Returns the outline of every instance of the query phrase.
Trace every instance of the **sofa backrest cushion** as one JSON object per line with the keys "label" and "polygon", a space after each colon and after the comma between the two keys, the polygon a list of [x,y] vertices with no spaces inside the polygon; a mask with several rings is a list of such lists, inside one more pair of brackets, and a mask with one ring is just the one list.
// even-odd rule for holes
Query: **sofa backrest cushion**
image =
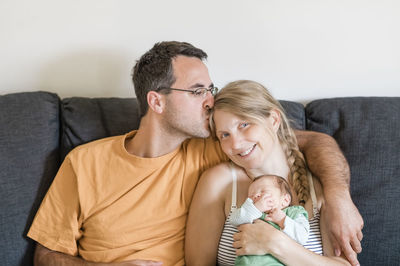
{"label": "sofa backrest cushion", "polygon": [[57,95],[44,92],[34,92],[30,93],[17,93],[0,96],[0,193],[1,197],[0,204],[0,231],[2,235],[0,243],[0,265],[31,265],[34,246],[34,242],[26,237],[27,232],[40,203],[50,184],[59,166],[59,99]]}
{"label": "sofa backrest cushion", "polygon": [[62,160],[70,150],[79,145],[95,140],[106,137],[124,134],[139,127],[139,116],[136,98],[96,98],[74,97],[72,98],[66,98],[62,100],[62,128],[61,151]]}
{"label": "sofa backrest cushion", "polygon": [[280,100],[280,103],[284,109],[285,113],[287,117],[290,121],[293,128],[301,130],[305,130],[306,128],[306,122],[305,109],[303,105],[303,104],[295,102],[290,101]]}
{"label": "sofa backrest cushion", "polygon": [[400,232],[399,228],[400,214],[400,120],[400,97],[355,97],[353,98],[341,98],[318,100],[311,102],[306,106],[307,126],[309,130],[324,132],[332,136],[336,139],[349,163],[351,170],[351,195],[364,220],[365,224],[363,231],[364,235],[362,242],[363,251],[359,256],[360,265],[398,265],[400,261]]}
{"label": "sofa backrest cushion", "polygon": [[[62,129],[61,152],[62,160],[70,150],[79,145],[95,140],[106,137],[124,134],[139,127],[139,122],[138,104],[136,98],[94,98],[75,97],[62,99]],[[305,129],[305,113],[303,105],[299,103],[286,101],[281,101],[282,105],[296,128]]]}

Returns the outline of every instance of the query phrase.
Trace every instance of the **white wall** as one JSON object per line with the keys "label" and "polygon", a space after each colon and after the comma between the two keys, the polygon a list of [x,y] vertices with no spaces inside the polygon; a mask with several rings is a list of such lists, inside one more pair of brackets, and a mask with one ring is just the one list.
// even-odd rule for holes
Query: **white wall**
{"label": "white wall", "polygon": [[204,0],[200,1],[178,0],[157,1],[153,0],[35,0],[0,0],[0,94],[24,91],[45,90],[58,93],[61,97],[78,96],[96,97],[100,96],[133,97],[134,93],[130,78],[131,69],[138,57],[159,40],[180,40],[190,42],[206,51],[209,56],[208,65],[215,84],[221,87],[228,82],[237,79],[254,79],[266,85],[277,98],[306,102],[315,98],[349,96],[400,96],[400,1],[394,0],[232,0]]}

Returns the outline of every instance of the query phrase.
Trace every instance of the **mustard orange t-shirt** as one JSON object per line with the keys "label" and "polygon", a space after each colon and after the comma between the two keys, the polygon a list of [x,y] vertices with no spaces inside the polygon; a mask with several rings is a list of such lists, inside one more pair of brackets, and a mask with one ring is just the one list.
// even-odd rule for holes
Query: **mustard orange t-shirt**
{"label": "mustard orange t-shirt", "polygon": [[99,140],[75,148],[64,160],[37,213],[29,232],[28,236],[48,248],[75,256],[79,255],[85,260],[97,262],[110,262],[137,259],[161,261],[166,265],[184,265],[184,239],[185,227],[189,206],[199,177],[204,170],[226,159],[217,142],[210,139],[193,139],[185,141],[180,147],[168,154],[155,158],[142,158],[129,154],[124,147],[125,138],[132,138],[136,131],[124,135]]}

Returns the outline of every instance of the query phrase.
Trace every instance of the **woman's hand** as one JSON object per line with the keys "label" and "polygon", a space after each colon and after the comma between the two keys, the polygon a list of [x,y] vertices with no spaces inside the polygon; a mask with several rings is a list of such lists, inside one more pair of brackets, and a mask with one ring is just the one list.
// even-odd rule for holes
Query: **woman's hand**
{"label": "woman's hand", "polygon": [[234,242],[233,246],[236,250],[236,255],[240,256],[243,255],[263,255],[271,252],[271,248],[279,242],[282,233],[271,225],[265,222],[260,220],[256,220],[253,224],[244,224],[239,226],[238,228],[240,232],[233,235]]}
{"label": "woman's hand", "polygon": [[238,227],[240,232],[233,235],[234,240],[233,247],[236,248],[236,255],[240,256],[245,255],[261,255],[270,254],[272,255],[286,265],[304,265],[308,266],[315,265],[345,265],[350,266],[350,263],[343,258],[342,257],[322,256],[311,251],[299,244],[282,232],[276,229],[271,225],[261,220],[257,220],[252,224],[245,224]]}

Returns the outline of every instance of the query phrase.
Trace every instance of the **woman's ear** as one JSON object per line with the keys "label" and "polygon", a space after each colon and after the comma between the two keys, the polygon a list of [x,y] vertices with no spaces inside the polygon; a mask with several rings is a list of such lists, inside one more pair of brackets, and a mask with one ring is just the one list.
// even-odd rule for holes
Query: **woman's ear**
{"label": "woman's ear", "polygon": [[272,111],[271,109],[270,115],[272,126],[272,127],[276,133],[278,131],[281,121],[281,116],[279,111],[275,109],[273,109]]}
{"label": "woman's ear", "polygon": [[160,114],[163,112],[164,108],[164,96],[154,91],[149,91],[147,94],[147,100],[149,108],[155,112],[155,113]]}

